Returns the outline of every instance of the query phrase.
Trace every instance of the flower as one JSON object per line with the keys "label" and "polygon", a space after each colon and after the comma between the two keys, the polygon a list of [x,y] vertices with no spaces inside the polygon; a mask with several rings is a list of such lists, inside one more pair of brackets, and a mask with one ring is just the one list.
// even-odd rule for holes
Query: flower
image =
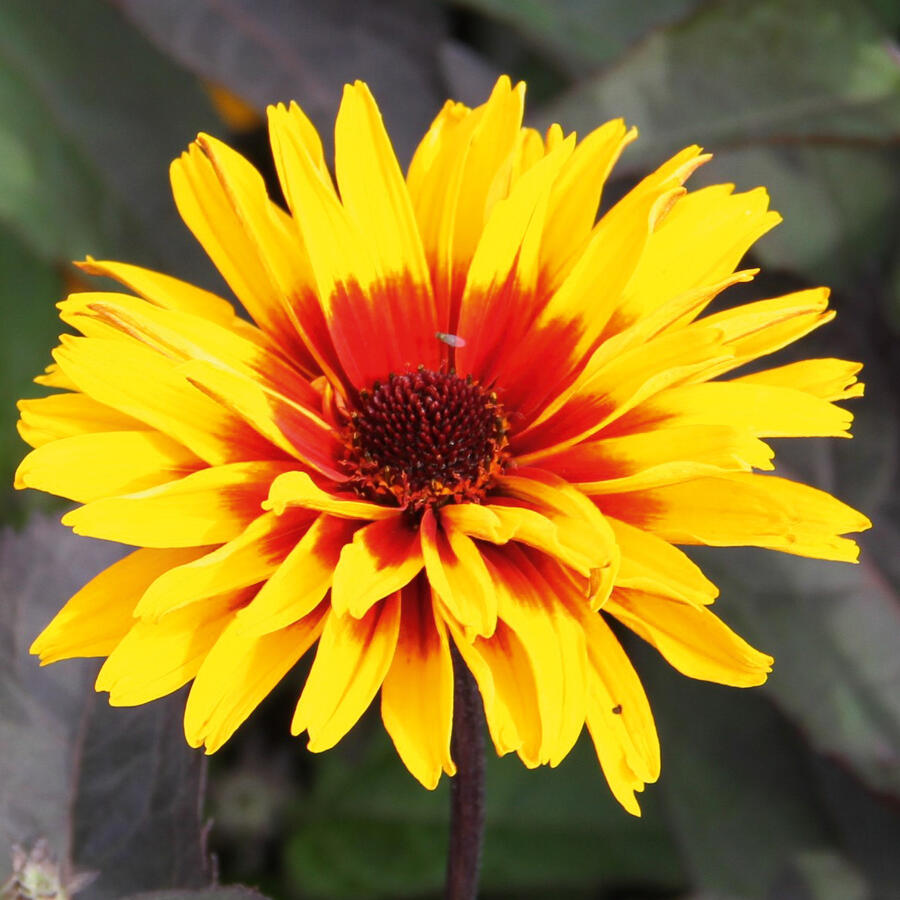
{"label": "flower", "polygon": [[362,82],[346,87],[336,122],[336,191],[315,130],[296,104],[267,111],[275,164],[290,214],[269,197],[261,177],[245,158],[204,134],[170,168],[175,201],[184,220],[254,321],[240,319],[227,301],[169,276],[118,262],[86,260],[83,270],[115,279],[133,293],[75,293],[60,304],[62,319],[83,336],[64,335],[41,382],[61,392],[21,403],[21,434],[34,448],[18,469],[16,485],[49,491],[83,504],[62,518],[76,533],[137,546],[73,597],[31,647],[44,663],[75,656],[107,656],[96,683],[116,705],[144,704],[193,680],[184,715],[188,742],[214,752],[313,645],[318,645],[290,727],[319,752],[339,742],[380,691],[383,722],[409,772],[429,788],[456,769],[450,753],[453,647],[476,678],[496,752],[516,752],[528,767],[562,761],[586,724],[613,793],[629,812],[639,813],[634,794],[659,774],[659,744],[647,697],[609,622],[614,618],[637,633],[687,676],[740,687],[764,682],[773,660],[747,644],[708,609],[718,591],[676,544],[751,545],[824,559],[853,561],[858,547],[842,535],[869,527],[865,517],[822,491],[759,471],[774,468],[766,437],[847,436],[851,415],[833,402],[861,395],[856,362],[817,358],[735,376],[735,370],[781,348],[831,319],[824,287],[705,314],[717,294],[756,273],[734,269],[752,243],[779,221],[761,187],[742,194],[722,184],[687,193],[682,183],[708,158],[692,145],[659,167],[595,221],[604,180],[636,131],[612,120],[578,141],[555,124],[542,136],[522,123],[524,88],[503,77],[481,108],[447,102],[420,144],[404,180],[373,98]]}

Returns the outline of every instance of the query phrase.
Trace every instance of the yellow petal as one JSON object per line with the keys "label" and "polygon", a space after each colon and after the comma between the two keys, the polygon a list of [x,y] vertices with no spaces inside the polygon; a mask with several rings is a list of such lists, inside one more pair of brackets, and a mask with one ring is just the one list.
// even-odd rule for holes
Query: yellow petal
{"label": "yellow petal", "polygon": [[[525,538],[523,531],[516,532],[516,539],[549,553],[570,565],[595,583],[592,600],[596,608],[605,601],[618,569],[620,554],[611,528],[597,508],[583,493],[555,474],[541,469],[519,468],[514,475],[498,477],[495,490],[497,494],[524,502],[532,506],[553,525],[560,544],[566,548],[567,560],[554,549],[555,542],[542,547]],[[514,508],[492,506],[493,510],[502,518],[511,514],[502,510]]]}
{"label": "yellow petal", "polygon": [[621,118],[606,123],[585,136],[577,145],[572,155],[563,168],[553,187],[541,247],[541,280],[548,290],[555,288],[565,276],[581,253],[594,225],[601,194],[608,176],[624,148],[638,136],[635,128],[627,130]]}
{"label": "yellow petal", "polygon": [[587,722],[593,738],[599,730],[605,730],[618,746],[629,769],[642,784],[656,781],[660,771],[660,746],[650,706],[640,681],[628,657],[602,615],[591,611],[572,594],[560,593],[562,600],[584,629],[588,654],[588,681]]}
{"label": "yellow petal", "polygon": [[204,360],[256,378],[267,386],[287,392],[298,402],[313,410],[320,402],[320,397],[311,387],[307,378],[280,357],[273,347],[259,340],[261,332],[249,333],[249,329],[236,330],[230,325],[217,323],[188,312],[163,308],[122,293],[79,292],[71,295],[59,305],[62,320],[82,330],[87,321],[98,321],[110,325],[117,331],[134,338],[173,360]]}
{"label": "yellow petal", "polygon": [[205,745],[206,753],[212,753],[221,747],[264,698],[272,690],[319,637],[324,622],[325,606],[289,626],[268,635],[256,637],[247,635],[234,620],[225,628],[197,671],[186,705],[184,725],[187,742],[194,747]]}
{"label": "yellow petal", "polygon": [[237,153],[207,135],[203,135],[170,166],[172,190],[179,213],[256,323],[295,357],[306,371],[316,368],[304,343],[296,332],[290,312],[285,308],[294,294],[300,295],[308,286],[310,280],[302,246],[298,244],[289,219],[268,198],[262,178],[252,165]]}
{"label": "yellow petal", "polygon": [[493,582],[476,544],[469,537],[440,515],[436,516],[429,508],[423,517],[420,530],[422,553],[429,583],[441,598],[448,612],[453,615],[470,639],[477,634],[489,638],[496,628],[497,614],[497,601]]}
{"label": "yellow petal", "polygon": [[136,419],[172,437],[189,448],[208,463],[216,465],[242,458],[265,458],[271,455],[271,445],[235,416],[201,393],[178,372],[173,362],[137,342],[94,338],[74,338],[63,336],[61,346],[54,351],[54,358],[79,389],[97,401]]}
{"label": "yellow petal", "polygon": [[573,746],[584,724],[586,695],[586,653],[583,629],[558,599],[556,592],[524,553],[511,547],[502,550],[484,549],[496,585],[499,616],[515,633],[524,647],[534,669],[538,705],[542,722],[541,761],[556,766]]}
{"label": "yellow petal", "polygon": [[456,351],[456,365],[460,374],[471,373],[484,383],[493,383],[502,364],[504,347],[515,343],[525,335],[536,311],[540,245],[552,185],[566,159],[571,155],[575,143],[573,139],[565,142],[529,170],[512,189],[509,195],[494,205],[469,265],[456,331],[467,343]]}
{"label": "yellow petal", "polygon": [[350,615],[339,616],[333,612],[328,615],[311,670],[295,711],[291,726],[291,734],[309,733],[309,750],[318,752],[328,749],[338,742],[356,722],[368,706],[381,686],[393,659],[397,642],[400,620],[400,596],[395,594],[370,609],[360,620]]}
{"label": "yellow petal", "polygon": [[87,256],[86,261],[75,265],[88,274],[108,277],[118,281],[148,301],[168,309],[173,309],[199,316],[210,321],[233,327],[238,323],[234,308],[229,302],[201,288],[168,275],[133,265],[114,261],[99,261]]}
{"label": "yellow petal", "polygon": [[216,401],[222,410],[228,410],[276,447],[288,455],[306,463],[328,477],[339,478],[341,474],[335,465],[340,446],[332,429],[315,411],[266,386],[258,379],[204,360],[195,359],[181,365],[178,371],[193,385]]}
{"label": "yellow petal", "polygon": [[73,381],[66,375],[62,371],[58,364],[54,362],[46,366],[44,372],[33,379],[35,383],[48,387],[69,391],[75,391],[77,388]]}
{"label": "yellow petal", "polygon": [[512,446],[519,464],[531,465],[543,458],[588,438],[624,415],[631,409],[666,388],[692,378],[703,379],[733,353],[724,346],[722,331],[713,327],[703,328],[697,327],[688,339],[679,331],[665,333],[622,354],[612,355],[602,346],[595,355],[602,361],[595,365],[589,364],[570,390],[561,394],[559,401],[545,411],[533,424],[513,438]]}
{"label": "yellow petal", "polygon": [[803,556],[852,562],[859,556],[856,542],[838,535],[865,530],[872,525],[866,517],[823,491],[775,476],[737,473],[696,479],[688,482],[622,495],[605,495],[597,501],[607,515],[621,519],[674,543],[719,546],[758,546]]}
{"label": "yellow petal", "polygon": [[83,503],[110,496],[131,493],[178,479],[204,466],[203,462],[187,448],[163,434],[150,431],[116,431],[112,432],[74,435],[46,444],[28,454],[17,469],[14,483],[17,488],[35,488]]}
{"label": "yellow petal", "polygon": [[[470,141],[477,120],[463,104],[447,101],[416,150],[407,173],[407,185],[431,273],[439,322],[449,329],[451,297],[454,281],[453,245],[457,203]],[[455,279],[461,294],[464,277],[458,274]]]}
{"label": "yellow petal", "polygon": [[135,616],[157,619],[179,608],[206,598],[262,582],[276,569],[308,528],[313,518],[311,513],[295,514],[291,517],[279,517],[271,513],[264,513],[252,521],[240,535],[201,558],[171,569],[159,577],[146,591],[135,611]]}
{"label": "yellow petal", "polygon": [[678,425],[674,427],[656,430],[650,430],[582,443],[542,460],[542,464],[576,484],[579,489],[593,495],[654,487],[720,471],[746,471],[753,467],[771,470],[774,452],[765,444],[739,428],[719,425]]}
{"label": "yellow petal", "polygon": [[762,187],[743,193],[733,193],[733,185],[715,185],[687,194],[677,202],[648,242],[646,251],[622,298],[617,314],[617,328],[621,329],[655,309],[662,299],[720,280],[730,274],[757,239],[780,222],[782,217],[768,209],[768,195]]}
{"label": "yellow petal", "polygon": [[521,642],[510,627],[498,620],[496,631],[490,639],[477,638],[471,643],[455,623],[455,619],[451,616],[445,619],[460,655],[476,680],[484,706],[485,716],[493,744],[499,756],[515,751],[527,767],[534,768],[541,764],[542,722],[537,699],[537,688],[531,662]]}
{"label": "yellow petal", "polygon": [[682,551],[653,534],[610,517],[609,522],[621,551],[621,564],[616,579],[616,586],[636,589],[671,597],[693,604],[707,605],[718,596],[718,588],[706,578],[699,567]]}
{"label": "yellow petal", "polygon": [[[363,388],[392,372],[402,371],[412,360],[435,369],[440,359],[439,342],[434,337],[438,324],[427,296],[427,282],[417,281],[418,274],[407,267],[400,272],[383,271],[375,252],[374,239],[340,202],[328,177],[318,168],[309,151],[288,124],[284,110],[270,109],[270,128],[277,165],[287,199],[309,253],[321,306],[341,364],[353,386]],[[404,329],[390,328],[390,322],[405,321]]]}
{"label": "yellow petal", "polygon": [[505,75],[497,82],[487,102],[473,111],[458,104],[448,104],[436,120],[413,159],[408,176],[408,184],[434,283],[439,314],[448,331],[455,332],[459,303],[468,268],[490,211],[490,203],[502,199],[502,193],[491,190],[495,181],[509,182],[513,151],[518,140],[524,106],[524,83],[513,87]]}
{"label": "yellow petal", "polygon": [[[723,373],[760,357],[779,350],[833,319],[834,312],[827,309],[829,293],[828,288],[815,288],[738,306],[700,319],[693,327],[715,326],[721,330],[725,343],[732,350],[733,358],[723,362],[709,377]],[[690,329],[683,336],[683,340],[690,340]]]}
{"label": "yellow petal", "polygon": [[453,713],[454,677],[446,629],[442,621],[435,619],[427,583],[419,579],[403,590],[401,600],[401,620],[396,650],[382,687],[381,708],[383,722],[402,760],[412,774],[428,789],[436,788],[442,771],[453,776],[457,770],[449,754]]}
{"label": "yellow petal", "polygon": [[733,383],[755,384],[790,388],[807,393],[824,400],[835,401],[863,396],[864,385],[857,380],[856,376],[862,367],[861,363],[837,359],[827,358],[804,360],[750,374],[734,379]]}
{"label": "yellow petal", "polygon": [[133,611],[144,591],[158,576],[172,567],[194,559],[206,552],[206,547],[166,550],[145,549],[137,550],[102,571],[75,594],[33,642],[29,651],[39,657],[42,665],[64,659],[76,657],[107,656],[135,623]]}
{"label": "yellow petal", "polygon": [[641,811],[634,793],[644,790],[644,781],[638,778],[628,764],[627,757],[621,743],[607,726],[601,715],[592,711],[606,708],[614,705],[606,692],[598,689],[596,698],[590,702],[587,724],[601,768],[613,795],[626,811],[635,817],[641,817]]}
{"label": "yellow petal", "polygon": [[98,500],[67,513],[61,520],[79,534],[141,546],[160,548],[205,545],[228,541],[238,536],[248,524],[260,514],[262,502],[272,481],[283,472],[287,463],[237,463],[204,469],[179,480],[132,494]]}
{"label": "yellow petal", "polygon": [[335,170],[342,203],[367,236],[382,274],[388,277],[397,273],[408,273],[413,283],[422,287],[422,303],[428,310],[428,318],[434,328],[438,327],[427,266],[409,194],[375,100],[364,82],[357,81],[352,85],[345,85],[335,127]]}
{"label": "yellow petal", "polygon": [[337,563],[343,548],[352,538],[354,531],[360,526],[360,522],[334,517],[322,512],[266,582],[249,605],[237,614],[238,625],[244,633],[253,636],[260,636],[288,626],[312,612],[321,601],[331,585]]}
{"label": "yellow petal", "polygon": [[668,598],[631,590],[615,592],[605,609],[658,649],[673,667],[690,677],[738,687],[756,686],[765,682],[773,663],[773,658],[754,649],[707,608],[690,605]]}
{"label": "yellow petal", "polygon": [[443,507],[440,512],[441,521],[469,536],[499,544],[504,543],[510,539],[512,533],[504,524],[496,513],[485,505],[470,503],[452,504]]}
{"label": "yellow petal", "polygon": [[369,524],[355,532],[351,541],[343,547],[334,572],[331,593],[332,608],[341,616],[347,612],[360,619],[374,604],[404,587],[419,573],[424,565],[418,527],[411,526],[401,515]]}
{"label": "yellow petal", "polygon": [[273,510],[280,515],[289,507],[301,507],[322,511],[341,518],[377,520],[391,518],[399,515],[400,510],[357,499],[355,494],[331,494],[318,487],[306,472],[290,471],[278,477],[273,481],[268,497],[263,504],[263,509]]}
{"label": "yellow petal", "polygon": [[138,620],[109,656],[98,674],[95,687],[99,691],[108,691],[110,704],[116,706],[140,705],[175,691],[195,676],[203,660],[233,616],[235,608],[246,600],[246,593],[222,595],[179,610],[157,622]]}
{"label": "yellow petal", "polygon": [[848,437],[853,415],[848,411],[810,393],[786,386],[739,380],[683,385],[663,392],[632,412],[628,421],[629,428],[660,427],[660,434],[673,434],[685,426],[725,426],[744,430],[749,434],[766,437],[827,436]]}
{"label": "yellow petal", "polygon": [[150,428],[138,420],[123,414],[81,393],[62,393],[40,398],[20,400],[17,405],[20,412],[18,430],[23,439],[34,448],[56,440],[94,432],[135,431]]}

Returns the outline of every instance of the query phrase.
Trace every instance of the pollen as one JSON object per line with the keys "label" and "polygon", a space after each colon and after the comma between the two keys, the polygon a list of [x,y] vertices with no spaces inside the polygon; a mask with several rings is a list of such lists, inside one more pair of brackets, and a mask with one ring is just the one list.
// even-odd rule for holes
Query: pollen
{"label": "pollen", "polygon": [[480,502],[507,462],[507,421],[497,395],[469,377],[462,377],[452,372],[436,372],[421,367],[415,371],[390,375],[386,381],[376,382],[370,391],[361,391],[357,412],[352,412],[345,436],[346,455],[343,464],[351,487],[361,495],[373,500],[394,503],[418,516],[426,507],[465,502]]}

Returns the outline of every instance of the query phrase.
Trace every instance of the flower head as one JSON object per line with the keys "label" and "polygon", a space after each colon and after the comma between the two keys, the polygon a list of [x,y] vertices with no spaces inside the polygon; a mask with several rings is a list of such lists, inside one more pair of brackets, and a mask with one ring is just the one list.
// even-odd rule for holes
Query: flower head
{"label": "flower head", "polygon": [[171,277],[123,263],[88,259],[83,270],[118,280],[132,293],[77,293],[61,302],[62,318],[82,336],[63,336],[42,382],[60,392],[21,404],[21,434],[34,448],[18,469],[16,486],[47,490],[83,504],[63,518],[78,533],[138,547],[77,593],[33,644],[43,663],[75,656],[107,656],[96,683],[115,704],[140,704],[192,683],[184,719],[188,742],[214,752],[308,650],[317,649],[290,728],[318,752],[337,743],[380,692],[382,720],[407,768],[428,788],[454,769],[450,746],[453,688],[451,644],[477,680],[494,746],[531,766],[563,760],[586,723],[612,791],[629,811],[638,812],[634,794],[659,776],[659,746],[646,695],[609,622],[616,619],[655,646],[679,671],[737,687],[763,683],[773,659],[748,645],[709,610],[718,591],[676,544],[751,545],[812,557],[853,561],[858,548],[842,535],[869,527],[865,517],[823,492],[774,475],[768,437],[847,435],[851,415],[833,402],[861,394],[856,363],[819,358],[741,374],[740,370],[830,320],[825,288],[802,291],[709,314],[706,307],[728,286],[752,280],[755,270],[734,270],[752,243],[779,221],[762,189],[741,193],[723,185],[687,192],[683,182],[707,158],[693,145],[659,167],[596,220],[604,180],[635,132],[616,119],[577,141],[554,124],[544,136],[522,126],[524,87],[501,77],[486,104],[473,110],[451,101],[440,111],[403,177],[374,101],[364,83],[346,87],[336,122],[335,188],[314,129],[296,105],[269,108],[272,149],[288,212],[267,194],[262,178],[245,158],[204,134],[170,169],[177,209],[253,320],[239,318],[228,301]]}

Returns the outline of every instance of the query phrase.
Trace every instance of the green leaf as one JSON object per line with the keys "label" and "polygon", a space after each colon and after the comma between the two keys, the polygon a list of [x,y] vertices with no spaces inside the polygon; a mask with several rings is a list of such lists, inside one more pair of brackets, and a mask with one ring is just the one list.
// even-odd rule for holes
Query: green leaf
{"label": "green leaf", "polygon": [[[612,799],[589,742],[585,738],[556,770],[543,768],[529,772],[516,757],[496,758],[488,743],[486,832],[481,881],[483,896],[569,896],[604,886],[630,884],[668,889],[681,885],[680,867],[671,841],[664,828],[650,788],[642,802],[644,818],[632,819]],[[379,725],[372,721],[373,731],[365,740],[352,734],[346,744],[316,760],[316,778],[311,793],[297,803],[301,818],[288,840],[286,851],[291,883],[309,897],[360,898],[417,896],[440,893],[444,878],[449,802],[446,778],[435,792],[428,792],[411,780]]]}
{"label": "green leaf", "polygon": [[783,217],[783,222],[754,245],[753,253],[765,267],[803,273],[814,283],[850,287],[889,251],[895,230],[892,225],[900,194],[900,155],[893,149],[802,145],[781,147],[750,147],[721,153],[698,174],[698,183],[718,183],[739,180],[743,188],[764,184],[769,191],[773,205]]}
{"label": "green leaf", "polygon": [[864,877],[845,859],[836,853],[828,851],[806,851],[797,855],[790,868],[778,881],[772,896],[789,896],[798,900],[865,900],[872,895]]}
{"label": "green leaf", "polygon": [[31,381],[50,360],[49,352],[61,327],[54,306],[62,290],[62,280],[53,268],[34,257],[18,238],[0,228],[0,320],[4,324],[0,338],[0,431],[0,521],[9,520],[22,495],[12,496],[11,482],[16,465],[28,449],[16,433],[15,424],[18,416],[15,403],[19,398],[46,393]]}
{"label": "green leaf", "polygon": [[[113,709],[91,689],[97,666],[93,661],[66,661],[43,669],[27,651],[28,645],[72,593],[122,553],[120,546],[76,538],[59,525],[36,516],[22,534],[3,531],[0,540],[0,707],[0,848],[45,837],[62,865],[99,872],[98,878],[80,896],[87,900],[113,900],[136,890],[203,886],[208,880],[200,807],[203,777],[201,756],[186,746],[181,725],[183,698],[177,696],[135,709]],[[6,854],[0,853],[0,883],[8,876]]]}
{"label": "green leaf", "polygon": [[[810,560],[754,549],[721,550],[697,548],[693,554],[722,591],[721,612],[736,629],[756,645],[775,656],[776,664],[767,689],[818,751],[838,759],[873,790],[900,797],[900,668],[896,649],[900,644],[900,570],[896,559],[897,510],[893,508],[898,476],[898,428],[891,376],[870,360],[862,376],[868,383],[866,397],[848,404],[855,412],[854,440],[778,441],[776,463],[778,473],[821,487],[864,511],[876,524],[859,538],[862,549],[859,565]],[[850,329],[833,334],[829,346],[836,355],[855,356],[841,339]],[[808,355],[821,355],[824,338],[805,342]]]}
{"label": "green leaf", "polygon": [[627,161],[642,166],[696,142],[716,151],[749,143],[826,138],[871,142],[896,138],[900,132],[900,69],[879,25],[862,4],[849,0],[764,0],[749,5],[738,0],[726,0],[681,25],[656,32],[613,69],[581,83],[543,115],[583,131],[594,127],[599,119],[623,116],[641,130],[641,140],[629,150]]}
{"label": "green leaf", "polygon": [[111,7],[100,0],[7,0],[0,7],[0,219],[16,230],[39,257],[56,262],[89,254],[138,257],[135,261],[152,263],[164,258],[185,269],[200,257],[175,214],[168,185],[168,164],[200,130],[214,124],[212,109],[196,81],[161,56]]}
{"label": "green leaf", "polygon": [[518,31],[553,58],[565,69],[576,72],[608,63],[646,33],[682,19],[700,5],[700,0],[656,0],[652,3],[636,3],[631,0],[454,0],[458,5],[467,7],[499,21]]}
{"label": "green leaf", "polygon": [[[895,893],[900,881],[900,856],[895,852],[900,843],[900,812],[894,798],[869,792],[840,762],[819,760],[814,768],[820,800],[824,814],[830,821],[833,832],[858,874],[863,872],[872,889],[865,896],[888,897]],[[840,876],[835,876],[834,883],[840,883]],[[845,878],[851,874],[845,871]]]}
{"label": "green leaf", "polygon": [[604,119],[622,116],[640,128],[640,138],[626,153],[619,171],[643,171],[689,144],[698,143],[716,154],[716,160],[697,174],[696,183],[736,182],[741,190],[765,184],[786,221],[761,241],[757,250],[764,264],[797,270],[813,280],[851,284],[874,255],[890,251],[892,213],[900,198],[896,148],[887,149],[900,138],[900,66],[897,51],[880,23],[865,5],[851,0],[767,0],[751,4],[731,0],[713,6],[684,23],[653,34],[613,68],[579,84],[540,116],[586,132]]}
{"label": "green leaf", "polygon": [[330,144],[333,124],[343,84],[360,78],[368,82],[378,100],[400,159],[408,158],[444,99],[439,88],[437,49],[446,31],[440,4],[406,0],[381,0],[377,5],[363,0],[330,0],[326,3],[285,3],[274,0],[156,0],[151,4],[138,0],[114,0],[117,5],[161,48],[202,77],[223,85],[262,111],[271,102],[297,100],[319,129],[326,146]]}
{"label": "green leaf", "polygon": [[723,896],[762,900],[795,855],[811,850],[829,849],[830,839],[817,805],[811,776],[807,773],[805,747],[767,703],[762,690],[743,691],[691,681],[640,649],[634,654],[647,685],[658,724],[663,753],[663,765],[659,788],[695,888],[721,892]]}

